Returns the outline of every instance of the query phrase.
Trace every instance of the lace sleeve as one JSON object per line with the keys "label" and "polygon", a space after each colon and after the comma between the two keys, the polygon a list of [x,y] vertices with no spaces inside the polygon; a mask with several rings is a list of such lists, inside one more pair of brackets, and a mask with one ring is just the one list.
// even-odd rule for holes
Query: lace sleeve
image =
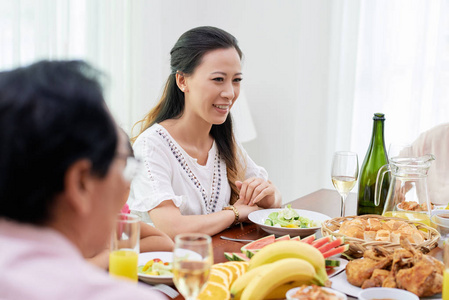
{"label": "lace sleeve", "polygon": [[172,162],[167,154],[165,145],[161,145],[157,140],[154,141],[149,138],[145,137],[140,140],[137,140],[133,147],[137,158],[141,160],[142,165],[138,174],[132,181],[130,195],[128,201],[129,206],[132,211],[146,212],[156,207],[162,202],[166,200],[172,200],[176,207],[181,207],[184,197],[175,195],[171,182],[173,170]]}

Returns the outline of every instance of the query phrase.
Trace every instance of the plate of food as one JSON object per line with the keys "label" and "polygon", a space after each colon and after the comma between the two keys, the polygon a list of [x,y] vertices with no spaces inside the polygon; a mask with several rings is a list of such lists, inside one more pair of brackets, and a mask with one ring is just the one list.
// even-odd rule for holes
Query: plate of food
{"label": "plate of food", "polygon": [[347,263],[344,272],[332,278],[332,287],[346,294],[357,298],[362,289],[377,287],[400,287],[401,289],[410,291],[421,297],[429,296],[432,300],[441,298],[441,294],[443,282],[443,274],[444,266],[442,262],[431,256],[422,253],[414,248],[406,238],[401,239],[401,249],[395,249],[393,253],[388,252],[384,247],[375,246],[369,250],[365,251],[362,258],[355,259]]}
{"label": "plate of food", "polygon": [[[344,271],[339,274],[331,279],[330,279],[332,283],[332,288],[345,294],[353,297],[357,298],[360,293],[363,289],[359,287],[353,285],[348,282],[346,272]],[[422,299],[441,299],[443,294],[439,293],[429,297],[421,298]]]}
{"label": "plate of food", "polygon": [[288,204],[285,208],[275,209],[267,209],[255,211],[248,215],[248,219],[262,228],[265,232],[279,236],[285,235],[296,236],[307,236],[313,234],[321,228],[321,223],[332,218],[328,216],[317,212],[298,209],[293,209]]}
{"label": "plate of food", "polygon": [[147,252],[139,254],[138,263],[138,276],[141,281],[152,284],[173,284],[173,277],[172,268],[173,256],[172,252]]}

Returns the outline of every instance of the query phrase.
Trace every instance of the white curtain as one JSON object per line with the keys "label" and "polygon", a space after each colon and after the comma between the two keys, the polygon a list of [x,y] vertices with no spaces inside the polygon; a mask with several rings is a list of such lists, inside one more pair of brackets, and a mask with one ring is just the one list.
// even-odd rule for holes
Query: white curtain
{"label": "white curtain", "polygon": [[441,123],[449,122],[449,0],[399,0],[393,1],[389,0],[369,1],[361,1],[356,64],[356,72],[352,114],[351,138],[351,148],[359,153],[362,161],[368,147],[372,126],[372,115],[377,112],[385,113],[385,140],[387,149],[390,143],[409,143],[416,139],[419,133]]}
{"label": "white curtain", "polygon": [[[23,0],[0,0],[0,70],[8,69],[19,66],[28,64],[41,59],[83,59],[88,61],[105,73],[105,91],[107,104],[120,125],[129,131],[132,124],[143,116],[141,101],[145,100],[145,93],[152,84],[141,80],[148,80],[149,71],[142,62],[146,54],[153,54],[159,50],[148,50],[150,42],[140,38],[145,27],[142,23],[144,19],[159,20],[159,1],[151,1],[137,0]],[[158,35],[160,31],[156,30],[148,34],[148,40],[152,40],[152,36]],[[157,66],[153,66],[152,72],[160,76]],[[157,83],[159,90],[161,85],[160,79]],[[152,21],[147,21],[144,25],[150,25]]]}

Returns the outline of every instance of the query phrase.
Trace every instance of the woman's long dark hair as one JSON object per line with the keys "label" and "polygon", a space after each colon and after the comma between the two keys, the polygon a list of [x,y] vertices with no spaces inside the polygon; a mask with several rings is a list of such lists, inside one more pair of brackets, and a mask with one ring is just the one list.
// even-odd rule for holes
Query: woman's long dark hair
{"label": "woman's long dark hair", "polygon": [[[141,133],[154,124],[169,119],[181,118],[185,105],[184,93],[179,88],[176,83],[176,73],[181,72],[187,75],[192,74],[201,61],[204,55],[212,50],[233,48],[237,51],[241,60],[242,54],[235,37],[225,31],[218,28],[207,26],[192,29],[184,33],[178,40],[170,52],[171,56],[171,73],[168,78],[161,98],[158,104],[141,120],[136,123],[134,127],[140,124],[140,129],[138,134],[131,139],[133,143]],[[212,125],[211,134],[215,141],[220,154],[223,158],[226,164],[228,181],[231,187],[231,204],[236,201],[239,193],[235,183],[236,180],[242,180],[242,170],[244,169],[237,157],[237,147],[233,132],[231,114],[229,113],[225,122],[219,125]]]}

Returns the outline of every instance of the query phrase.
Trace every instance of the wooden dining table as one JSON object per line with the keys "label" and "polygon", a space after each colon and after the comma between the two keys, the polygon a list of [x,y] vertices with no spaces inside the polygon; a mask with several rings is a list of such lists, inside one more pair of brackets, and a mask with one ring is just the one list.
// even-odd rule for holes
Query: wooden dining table
{"label": "wooden dining table", "polygon": [[[251,240],[256,240],[269,234],[259,228],[256,224],[250,223],[241,223],[228,228],[217,234],[212,237],[212,242],[214,258],[214,263],[220,263],[228,261],[224,256],[224,252],[241,252],[240,248],[247,243],[231,241],[222,239],[221,236],[240,239]],[[314,211],[324,214],[332,218],[340,217],[340,195],[335,190],[327,189],[320,189],[320,190],[286,203],[284,205],[290,204],[292,208]],[[356,193],[350,193],[346,200],[346,216],[351,216],[356,215],[357,202]],[[430,253],[434,256],[441,258],[442,256],[440,248],[437,248]],[[185,299],[180,295],[174,299],[179,300]],[[350,296],[349,295],[347,299],[358,299]],[[321,232],[317,232],[317,237],[321,236]]]}
{"label": "wooden dining table", "polygon": [[[212,237],[212,242],[214,258],[214,263],[220,263],[228,261],[224,256],[224,252],[240,252],[241,247],[246,243],[225,240],[220,237],[222,236],[239,239],[254,240],[264,237],[268,234],[253,223],[241,223],[228,228],[217,234]],[[320,189],[320,190],[286,203],[283,205],[291,204],[292,208],[309,210],[319,212],[332,217],[339,217],[340,211],[340,196],[335,190],[325,189]],[[356,210],[356,195],[351,192],[346,201],[346,210],[348,214],[355,214]],[[179,300],[185,299],[180,295],[174,299]],[[356,298],[347,298],[351,300]]]}

